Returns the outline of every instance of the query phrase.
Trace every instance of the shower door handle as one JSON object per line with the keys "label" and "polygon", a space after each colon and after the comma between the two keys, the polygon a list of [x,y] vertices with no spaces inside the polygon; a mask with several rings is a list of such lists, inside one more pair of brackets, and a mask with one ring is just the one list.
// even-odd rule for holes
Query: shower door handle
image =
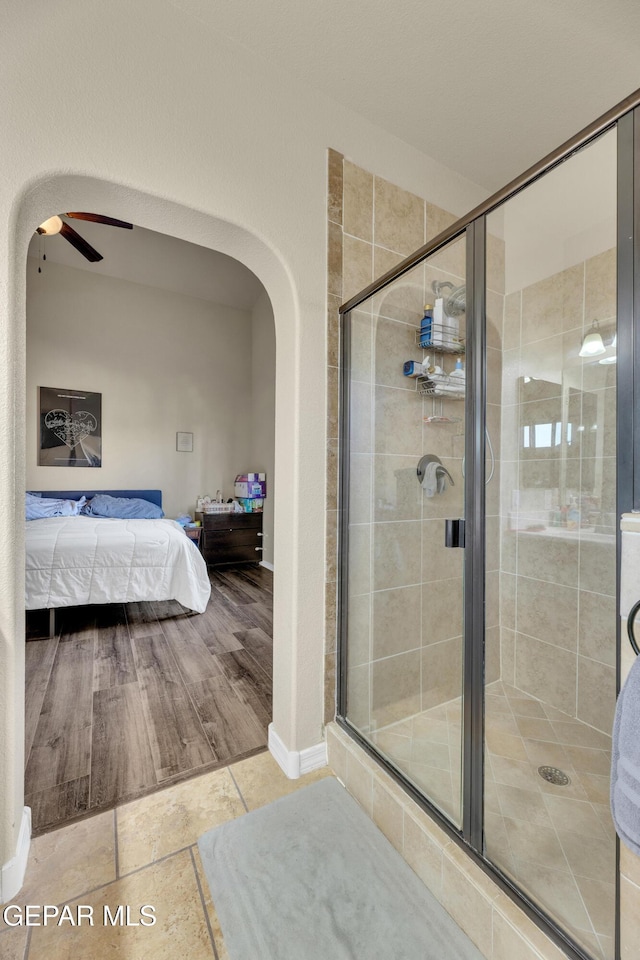
{"label": "shower door handle", "polygon": [[640,649],[636,641],[633,628],[636,617],[640,609],[640,600],[634,604],[629,613],[627,621],[627,633],[632,648],[637,656],[640,656]]}
{"label": "shower door handle", "polygon": [[452,548],[463,548],[465,545],[465,520],[461,518],[457,519],[449,519],[445,520],[445,547]]}

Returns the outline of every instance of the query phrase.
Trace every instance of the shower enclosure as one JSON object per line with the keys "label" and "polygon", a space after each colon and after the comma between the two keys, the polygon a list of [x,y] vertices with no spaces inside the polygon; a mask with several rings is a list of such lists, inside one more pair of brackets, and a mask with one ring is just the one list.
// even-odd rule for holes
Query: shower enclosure
{"label": "shower enclosure", "polygon": [[[618,515],[635,507],[633,462],[634,142],[635,115],[620,108],[345,304],[342,313],[341,497],[338,722],[382,763],[571,956],[616,960],[617,946],[617,843],[608,808],[611,732],[619,672],[617,600]],[[404,375],[404,362],[422,363],[422,377]],[[425,303],[436,307],[425,320]]]}

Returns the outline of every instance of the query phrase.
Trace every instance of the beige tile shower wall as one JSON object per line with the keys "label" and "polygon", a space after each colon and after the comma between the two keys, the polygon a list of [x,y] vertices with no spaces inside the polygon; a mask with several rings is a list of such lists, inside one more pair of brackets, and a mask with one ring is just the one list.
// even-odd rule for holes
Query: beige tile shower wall
{"label": "beige tile shower wall", "polygon": [[[415,276],[375,299],[376,321],[370,304],[353,314],[351,430],[350,624],[350,716],[365,729],[419,711],[421,704],[421,629],[422,507],[414,468],[422,452],[421,412],[411,384],[402,379],[401,363],[416,353],[414,337],[424,301],[424,271],[417,282]],[[329,161],[329,387],[331,392],[328,460],[337,466],[338,431],[336,409],[338,361],[337,337],[339,305],[425,242],[428,210],[424,200],[368,172],[330,150]],[[330,476],[328,497],[327,636],[326,719],[335,714],[335,579],[336,473]],[[434,233],[444,225],[445,212],[433,210]]]}
{"label": "beige tile shower wall", "polygon": [[[445,549],[443,518],[462,515],[461,424],[423,425],[423,416],[433,413],[433,401],[417,396],[414,382],[402,377],[402,362],[407,359],[423,359],[415,340],[425,301],[432,300],[431,281],[448,279],[457,286],[463,282],[463,242],[446,251],[427,267],[420,265],[375,297],[372,304],[374,335],[373,406],[376,426],[374,450],[373,503],[371,698],[371,725],[377,728],[413,715],[436,704],[459,696],[461,684],[461,639],[462,574],[461,553]],[[439,456],[456,483],[431,499],[425,495],[417,482],[416,465],[425,452]],[[442,230],[446,214],[426,204],[426,238]],[[378,258],[387,268],[400,258],[382,249]],[[460,414],[457,403],[449,401],[443,404],[443,414]],[[455,359],[437,360],[452,369]],[[382,634],[387,639],[384,649],[377,640]]]}
{"label": "beige tile shower wall", "polygon": [[[423,356],[415,341],[425,301],[432,300],[431,284],[434,279],[464,283],[466,245],[462,239],[408,274],[352,314],[350,554],[350,717],[364,729],[384,725],[461,694],[462,553],[442,548],[443,518],[462,516],[464,424],[423,425],[422,417],[433,412],[431,399],[422,403],[401,371],[404,360]],[[327,517],[327,605],[325,714],[327,721],[335,715],[337,462],[338,456],[338,306],[453,222],[453,215],[329,152],[328,357],[329,415]],[[497,462],[488,498],[491,504],[489,583],[495,615],[488,624],[489,679],[499,677],[499,566],[498,511],[500,397],[491,395],[488,415]],[[499,378],[504,279],[504,243],[490,236],[489,337],[492,375]],[[439,497],[425,498],[416,480],[416,464],[424,452],[439,455],[454,477],[455,486]],[[445,400],[442,413],[460,415],[459,404]],[[446,369],[453,366],[456,358],[447,358]]]}
{"label": "beige tile shower wall", "polygon": [[[504,297],[502,401],[501,568],[501,654],[504,679],[537,698],[610,734],[615,696],[615,366],[583,361],[578,354],[585,331],[597,317],[605,331],[616,323],[616,251],[611,250]],[[550,527],[550,516],[557,504],[550,501],[549,491],[564,483],[569,490],[597,495],[592,514],[596,531]],[[524,425],[553,423],[562,412],[584,428],[570,447],[531,451],[521,447]]]}

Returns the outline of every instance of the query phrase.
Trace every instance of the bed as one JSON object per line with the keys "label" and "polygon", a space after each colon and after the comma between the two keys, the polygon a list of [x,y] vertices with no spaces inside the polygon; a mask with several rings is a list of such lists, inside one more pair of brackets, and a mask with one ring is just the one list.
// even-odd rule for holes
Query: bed
{"label": "bed", "polygon": [[[205,562],[197,547],[173,519],[115,519],[80,515],[76,516],[56,516],[26,521],[26,609],[30,610],[90,604],[124,603],[136,601],[176,600],[186,607],[200,613],[206,609],[211,590]],[[139,498],[161,506],[161,490],[141,490],[137,491],[41,491],[42,497],[78,501],[83,495],[90,499],[101,493],[114,497]]]}

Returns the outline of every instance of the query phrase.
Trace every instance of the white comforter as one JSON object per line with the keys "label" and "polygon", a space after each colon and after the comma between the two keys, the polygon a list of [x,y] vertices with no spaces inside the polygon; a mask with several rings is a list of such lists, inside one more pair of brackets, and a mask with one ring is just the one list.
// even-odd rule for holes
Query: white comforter
{"label": "white comforter", "polygon": [[75,605],[175,599],[188,608],[201,612],[205,611],[211,590],[205,562],[198,549],[175,521],[168,519],[108,519],[80,516],[45,518],[26,522],[26,608],[35,609]]}

